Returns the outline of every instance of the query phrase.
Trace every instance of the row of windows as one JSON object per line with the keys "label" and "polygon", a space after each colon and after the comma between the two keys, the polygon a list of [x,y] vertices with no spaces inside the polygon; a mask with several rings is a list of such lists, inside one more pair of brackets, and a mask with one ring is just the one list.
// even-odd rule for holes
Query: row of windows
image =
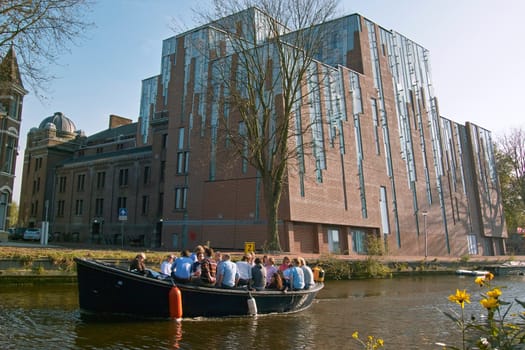
{"label": "row of windows", "polygon": [[[186,209],[187,201],[187,188],[185,187],[175,188],[174,209],[178,210],[182,210]],[[140,211],[141,215],[148,215],[150,208],[150,197],[147,195],[143,195],[141,199]],[[94,216],[104,216],[104,198],[95,198],[95,209]],[[84,201],[83,199],[76,199],[74,207],[74,216],[81,216],[85,214]],[[65,214],[66,200],[58,200],[57,202],[56,217],[64,217]],[[127,208],[129,204],[126,197],[117,197],[117,204],[114,211],[116,212],[121,208]],[[158,210],[158,214],[162,214],[163,206],[163,193],[159,193]],[[31,215],[36,217],[38,205],[38,201],[37,201],[31,205]]]}
{"label": "row of windows", "polygon": [[[35,158],[34,164],[35,162],[34,168],[34,172],[38,171],[42,166],[43,158]],[[30,171],[31,167],[31,161],[29,161],[28,166],[28,172]]]}
{"label": "row of windows", "polygon": [[[129,182],[129,168],[119,169],[119,173],[118,182],[119,186],[128,186]],[[96,189],[102,189],[105,187],[106,177],[106,172],[102,171],[103,172],[97,172],[96,177]],[[81,192],[85,190],[85,184],[86,178],[85,174],[77,174],[76,188],[77,192]],[[58,191],[62,193],[66,192],[67,178],[66,176],[62,176],[58,178]],[[151,168],[145,165],[143,173],[143,184],[149,184],[151,181]],[[163,176],[163,171],[161,173]],[[34,188],[36,186],[34,183]],[[39,182],[38,185],[39,188]]]}

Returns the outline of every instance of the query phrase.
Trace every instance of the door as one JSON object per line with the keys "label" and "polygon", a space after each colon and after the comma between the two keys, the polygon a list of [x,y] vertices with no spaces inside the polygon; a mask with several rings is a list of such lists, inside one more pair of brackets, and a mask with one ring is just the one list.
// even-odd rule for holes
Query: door
{"label": "door", "polygon": [[328,229],[328,235],[329,251],[330,253],[339,254],[341,253],[340,244],[340,234],[338,229]]}

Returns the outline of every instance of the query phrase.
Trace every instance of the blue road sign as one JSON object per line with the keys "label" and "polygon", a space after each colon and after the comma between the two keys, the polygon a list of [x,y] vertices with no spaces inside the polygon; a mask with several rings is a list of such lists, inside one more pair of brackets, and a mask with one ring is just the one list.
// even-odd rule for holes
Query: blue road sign
{"label": "blue road sign", "polygon": [[121,221],[126,221],[128,213],[127,208],[119,208],[119,215],[118,219]]}

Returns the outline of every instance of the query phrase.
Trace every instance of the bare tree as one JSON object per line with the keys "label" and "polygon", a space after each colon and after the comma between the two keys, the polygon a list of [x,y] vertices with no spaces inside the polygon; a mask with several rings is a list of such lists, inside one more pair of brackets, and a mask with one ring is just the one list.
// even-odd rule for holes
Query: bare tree
{"label": "bare tree", "polygon": [[86,11],[90,9],[91,0],[0,0],[0,57],[4,56],[12,45],[17,55],[20,70],[25,80],[32,88],[36,95],[45,90],[48,82],[54,78],[46,68],[53,63],[68,50],[69,45],[75,43],[76,39],[82,36],[92,24],[85,21]]}
{"label": "bare tree", "polygon": [[[233,123],[231,119],[222,121],[221,130],[229,139],[238,156],[253,167],[261,181],[267,218],[267,250],[281,250],[278,228],[278,210],[289,166],[297,164],[298,158],[303,157],[306,149],[314,147],[316,143],[303,135],[309,130],[313,130],[320,121],[301,117],[301,110],[306,110],[305,104],[314,103],[307,98],[314,90],[318,90],[326,72],[314,59],[326,38],[326,30],[320,25],[335,16],[338,0],[214,0],[214,12],[206,18],[217,31],[223,46],[214,52],[220,51],[212,64],[212,74],[215,84],[212,88],[211,98],[219,99],[222,106],[238,119],[239,123]],[[212,18],[221,18],[213,23]]]}
{"label": "bare tree", "polygon": [[519,226],[525,225],[525,130],[521,129],[511,129],[510,131],[499,138],[495,147],[498,170],[498,174],[501,186],[506,221],[509,229],[513,231]]}

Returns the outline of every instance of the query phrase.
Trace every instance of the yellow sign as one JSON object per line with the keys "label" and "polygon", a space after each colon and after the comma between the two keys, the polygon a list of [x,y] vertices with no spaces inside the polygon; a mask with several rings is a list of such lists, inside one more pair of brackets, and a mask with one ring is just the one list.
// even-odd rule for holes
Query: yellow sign
{"label": "yellow sign", "polygon": [[244,246],[244,250],[245,254],[252,252],[255,252],[255,242],[245,242]]}

